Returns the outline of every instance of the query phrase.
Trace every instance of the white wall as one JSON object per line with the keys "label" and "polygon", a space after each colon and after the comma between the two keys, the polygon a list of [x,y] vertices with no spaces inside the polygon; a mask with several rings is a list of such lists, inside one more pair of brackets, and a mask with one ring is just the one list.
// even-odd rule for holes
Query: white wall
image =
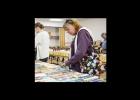
{"label": "white wall", "polygon": [[[86,27],[88,28],[93,32],[94,40],[102,40],[101,35],[101,33],[106,32],[106,18],[77,18],[81,24],[81,25]],[[44,30],[55,33],[51,35],[56,36],[59,34],[57,28],[55,27],[62,27],[64,23],[64,21],[62,22],[53,22],[49,21],[49,18],[35,18],[35,22],[41,22],[44,26],[48,26],[44,28],[46,29]],[[58,45],[58,40],[54,41],[56,40],[51,40],[51,45],[56,46],[54,45]],[[71,36],[66,35],[69,37]],[[67,40],[69,41],[72,39]],[[62,18],[65,19],[67,18]]]}
{"label": "white wall", "polygon": [[63,26],[65,19],[63,18],[61,19],[64,19],[64,21],[59,22],[53,21],[48,20],[51,18],[35,18],[35,23],[38,22],[42,23],[44,26],[58,27],[62,27]]}
{"label": "white wall", "polygon": [[[51,36],[59,36],[59,32],[58,28],[54,27],[45,26],[45,31],[50,32],[51,32]],[[54,47],[59,46],[59,39],[50,38],[50,47]]]}
{"label": "white wall", "polygon": [[106,18],[84,18],[80,20],[79,18],[79,20],[82,26],[84,26],[88,28],[93,32],[94,38],[96,40],[102,40],[101,35],[101,33],[106,32]]}

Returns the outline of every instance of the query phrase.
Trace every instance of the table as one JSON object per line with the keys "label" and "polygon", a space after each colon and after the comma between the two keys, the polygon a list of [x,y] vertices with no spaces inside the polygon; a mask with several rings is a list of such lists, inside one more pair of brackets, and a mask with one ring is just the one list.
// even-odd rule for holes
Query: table
{"label": "table", "polygon": [[85,74],[81,73],[71,70],[67,67],[65,68],[60,67],[62,66],[47,63],[41,62],[36,62],[35,65],[35,82],[105,82],[102,80],[100,80],[98,76],[92,76],[88,74]]}

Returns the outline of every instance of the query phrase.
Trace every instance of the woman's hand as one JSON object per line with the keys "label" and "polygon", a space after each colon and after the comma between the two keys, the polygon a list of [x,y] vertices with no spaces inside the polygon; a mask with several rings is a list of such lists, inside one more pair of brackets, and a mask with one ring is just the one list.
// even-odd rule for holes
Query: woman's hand
{"label": "woman's hand", "polygon": [[64,67],[67,65],[64,63],[63,62],[61,66]]}
{"label": "woman's hand", "polygon": [[65,61],[66,62],[59,64],[63,67],[68,66],[70,65],[69,62],[70,61]]}
{"label": "woman's hand", "polygon": [[59,65],[62,67],[65,67],[66,65],[66,64],[61,62]]}

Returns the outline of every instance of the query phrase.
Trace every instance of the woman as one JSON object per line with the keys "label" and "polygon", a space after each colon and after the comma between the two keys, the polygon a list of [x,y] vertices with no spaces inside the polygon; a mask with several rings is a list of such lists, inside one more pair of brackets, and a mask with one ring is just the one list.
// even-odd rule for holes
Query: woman
{"label": "woman", "polygon": [[102,33],[101,36],[104,40],[103,41],[101,47],[101,49],[102,53],[106,54],[106,41],[107,43],[106,38],[107,38],[106,33]]}
{"label": "woman", "polygon": [[35,37],[35,47],[37,52],[36,57],[36,59],[44,62],[47,62],[49,55],[49,43],[50,39],[49,41],[49,36],[48,32],[44,31],[44,26],[40,23],[39,22],[35,24],[35,32],[37,33]]}
{"label": "woman", "polygon": [[66,21],[63,26],[66,31],[71,35],[75,36],[75,37],[71,44],[71,58],[67,61],[65,62],[65,66],[67,66],[71,65],[71,69],[75,70],[79,72],[82,72],[82,69],[80,65],[81,64],[81,60],[86,57],[90,55],[92,55],[92,47],[93,39],[92,32],[88,29],[84,27],[81,26],[77,20],[71,19],[73,20],[66,20]]}

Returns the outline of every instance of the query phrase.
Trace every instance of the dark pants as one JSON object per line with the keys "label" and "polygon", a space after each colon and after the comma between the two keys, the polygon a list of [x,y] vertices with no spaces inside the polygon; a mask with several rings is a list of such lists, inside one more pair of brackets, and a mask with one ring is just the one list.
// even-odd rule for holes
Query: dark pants
{"label": "dark pants", "polygon": [[[48,61],[48,57],[47,57],[43,59],[38,59],[43,62],[47,62]],[[37,48],[35,48],[35,59],[36,61],[37,52]]]}
{"label": "dark pants", "polygon": [[47,58],[39,59],[39,60],[43,62],[47,62],[48,60],[48,56]]}
{"label": "dark pants", "polygon": [[37,50],[35,47],[35,59],[36,61]]}

